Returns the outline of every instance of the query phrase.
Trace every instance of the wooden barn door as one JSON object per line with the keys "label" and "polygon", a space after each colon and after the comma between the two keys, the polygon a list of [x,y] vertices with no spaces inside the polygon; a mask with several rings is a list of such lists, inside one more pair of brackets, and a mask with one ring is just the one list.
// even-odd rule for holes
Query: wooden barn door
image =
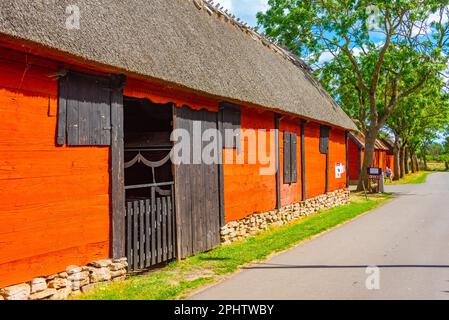
{"label": "wooden barn door", "polygon": [[[198,155],[199,148],[209,144],[211,142],[203,142],[199,143],[194,141],[193,132],[202,134],[205,130],[212,129],[217,129],[217,113],[211,112],[204,110],[193,110],[187,107],[174,108],[174,125],[175,129],[184,129],[190,133],[190,164],[181,164],[175,165],[175,185],[177,220],[178,250],[178,258],[181,259],[202,252],[207,251],[220,245],[220,216],[219,205],[220,201],[219,188],[219,164],[205,164],[202,160],[200,164],[193,164],[193,158]],[[201,124],[200,133],[197,124]]]}

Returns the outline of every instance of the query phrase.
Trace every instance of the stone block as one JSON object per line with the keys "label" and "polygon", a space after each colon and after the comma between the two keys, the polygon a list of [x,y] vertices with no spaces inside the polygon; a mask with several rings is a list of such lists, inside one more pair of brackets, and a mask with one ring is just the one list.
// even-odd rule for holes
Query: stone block
{"label": "stone block", "polygon": [[67,279],[61,278],[55,278],[55,279],[48,282],[48,287],[50,288],[59,289],[67,287],[71,287],[71,281]]}
{"label": "stone block", "polygon": [[83,271],[82,269],[83,268],[78,266],[72,265],[70,266],[68,266],[65,271],[66,271],[66,272],[69,276],[74,274],[79,273]]}
{"label": "stone block", "polygon": [[45,278],[34,278],[31,282],[30,284],[31,288],[31,294],[47,289],[47,285],[46,280]]}
{"label": "stone block", "polygon": [[47,276],[46,279],[48,281],[54,280],[54,279],[58,277],[58,274],[54,274],[54,275]]}
{"label": "stone block", "polygon": [[4,288],[0,290],[0,295],[2,295],[5,299],[6,300],[27,300],[31,292],[31,288],[29,284],[23,283],[21,284],[15,285]]}
{"label": "stone block", "polygon": [[115,278],[118,277],[125,275],[127,274],[125,273],[127,273],[125,269],[123,269],[116,271],[112,271],[110,272],[111,278]]}
{"label": "stone block", "polygon": [[57,291],[55,294],[50,297],[50,300],[64,300],[68,298],[68,297],[72,292],[72,288],[70,287],[66,287],[58,290]]}
{"label": "stone block", "polygon": [[112,263],[109,267],[110,270],[113,271],[117,271],[122,269],[126,269],[127,265],[126,267],[123,263]]}
{"label": "stone block", "polygon": [[89,272],[87,271],[80,271],[80,272],[69,275],[67,279],[71,281],[81,281],[89,278]]}
{"label": "stone block", "polygon": [[88,266],[92,266],[98,268],[102,268],[107,267],[112,264],[112,260],[108,259],[104,259],[96,261],[88,264],[90,265]]}
{"label": "stone block", "polygon": [[40,300],[48,298],[52,296],[57,293],[57,290],[52,288],[35,293],[31,294],[29,297],[30,300]]}
{"label": "stone block", "polygon": [[77,280],[71,281],[71,287],[73,291],[77,291],[81,289],[81,287],[82,287],[90,283],[89,278],[85,278],[87,279]]}
{"label": "stone block", "polygon": [[98,268],[90,271],[90,282],[94,283],[98,282],[107,281],[111,280],[111,272],[108,268],[104,267],[102,268]]}

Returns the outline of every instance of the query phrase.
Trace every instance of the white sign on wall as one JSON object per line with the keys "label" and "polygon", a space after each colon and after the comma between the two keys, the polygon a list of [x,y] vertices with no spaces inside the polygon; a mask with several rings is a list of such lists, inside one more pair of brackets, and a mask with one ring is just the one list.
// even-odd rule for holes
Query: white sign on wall
{"label": "white sign on wall", "polygon": [[342,178],[342,177],[345,172],[345,166],[341,163],[335,163],[335,178],[339,179]]}

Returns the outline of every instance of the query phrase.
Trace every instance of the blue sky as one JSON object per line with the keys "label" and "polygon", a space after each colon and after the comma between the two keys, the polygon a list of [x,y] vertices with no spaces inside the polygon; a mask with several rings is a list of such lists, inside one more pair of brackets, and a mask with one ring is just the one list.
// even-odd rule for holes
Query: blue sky
{"label": "blue sky", "polygon": [[[257,21],[256,14],[261,11],[265,11],[268,7],[268,0],[218,0],[219,3],[225,8],[231,11],[234,15],[238,17],[252,26],[257,26]],[[214,1],[215,3],[218,1]]]}

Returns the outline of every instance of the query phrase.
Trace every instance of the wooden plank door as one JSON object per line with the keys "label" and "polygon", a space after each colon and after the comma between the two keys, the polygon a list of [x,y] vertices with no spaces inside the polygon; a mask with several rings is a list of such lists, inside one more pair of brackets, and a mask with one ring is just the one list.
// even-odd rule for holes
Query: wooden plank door
{"label": "wooden plank door", "polygon": [[175,184],[178,242],[178,258],[182,259],[200,252],[204,252],[220,245],[219,177],[218,164],[206,164],[202,161],[198,164],[193,164],[194,157],[199,157],[198,151],[211,142],[202,142],[194,141],[193,133],[195,125],[201,124],[200,134],[209,129],[217,129],[218,113],[202,110],[193,110],[187,107],[174,108],[174,129],[183,129],[190,133],[190,164],[183,163],[175,165]]}

